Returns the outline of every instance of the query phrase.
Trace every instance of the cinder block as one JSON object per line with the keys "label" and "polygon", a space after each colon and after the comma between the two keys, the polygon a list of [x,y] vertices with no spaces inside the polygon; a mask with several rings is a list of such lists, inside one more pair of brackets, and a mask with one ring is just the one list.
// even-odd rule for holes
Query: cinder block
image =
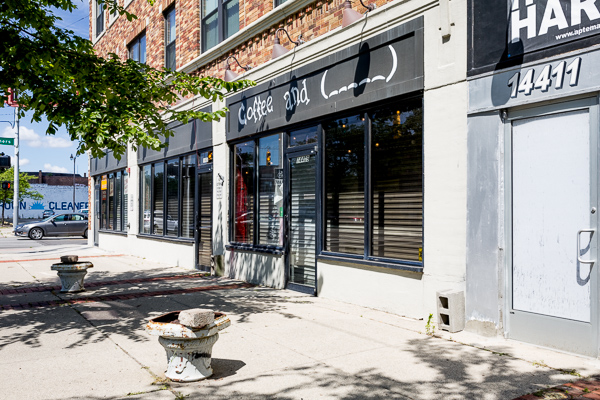
{"label": "cinder block", "polygon": [[462,331],[465,325],[465,297],[463,291],[449,290],[436,292],[437,302],[438,325],[439,329],[448,331],[452,333]]}
{"label": "cinder block", "polygon": [[194,328],[199,328],[205,326],[214,322],[214,311],[209,309],[202,309],[199,308],[195,309],[184,310],[179,313],[179,322],[183,325]]}

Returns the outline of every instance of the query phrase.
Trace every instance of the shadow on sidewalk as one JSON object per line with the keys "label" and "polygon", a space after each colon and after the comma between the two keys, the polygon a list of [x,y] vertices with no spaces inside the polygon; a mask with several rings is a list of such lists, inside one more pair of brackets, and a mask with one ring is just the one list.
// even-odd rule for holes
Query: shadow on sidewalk
{"label": "shadow on sidewalk", "polygon": [[[245,323],[249,316],[264,313],[278,313],[289,318],[300,318],[294,315],[284,313],[288,299],[268,294],[273,289],[239,289],[239,295],[227,300],[220,295],[231,290],[225,286],[214,291],[217,295],[206,292],[192,292],[188,294],[162,295],[158,291],[155,296],[148,296],[151,292],[144,292],[143,296],[122,300],[94,302],[0,312],[0,348],[17,342],[33,348],[41,347],[44,337],[55,334],[66,333],[78,339],[64,346],[64,348],[82,347],[88,344],[108,340],[108,335],[117,334],[137,343],[156,340],[145,333],[144,326],[150,318],[172,311],[198,307],[215,309],[236,317],[236,323]],[[87,295],[93,294],[88,290]]]}

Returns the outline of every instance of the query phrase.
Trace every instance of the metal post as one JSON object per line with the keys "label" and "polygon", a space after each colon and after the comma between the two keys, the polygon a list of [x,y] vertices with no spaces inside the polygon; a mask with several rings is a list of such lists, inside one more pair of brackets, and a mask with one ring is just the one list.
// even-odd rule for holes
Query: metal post
{"label": "metal post", "polygon": [[73,170],[73,204],[72,202],[73,208],[73,212],[76,212],[75,193],[76,195],[75,188],[75,170],[76,156],[74,157],[71,153],[70,159],[73,160],[74,167]]}
{"label": "metal post", "polygon": [[13,215],[13,231],[18,224],[18,213],[20,204],[19,201],[19,131],[20,127],[19,120],[20,118],[19,113],[19,109],[18,105],[15,109],[15,113],[17,113],[16,124],[16,137],[14,146],[15,152],[14,182]]}

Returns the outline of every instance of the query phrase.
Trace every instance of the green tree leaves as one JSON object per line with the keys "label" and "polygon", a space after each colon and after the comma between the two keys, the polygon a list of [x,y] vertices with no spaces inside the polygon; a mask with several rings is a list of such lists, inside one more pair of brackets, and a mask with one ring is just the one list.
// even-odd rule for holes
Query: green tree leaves
{"label": "green tree leaves", "polygon": [[[135,148],[142,146],[157,150],[165,146],[163,139],[173,134],[167,129],[168,122],[175,120],[185,123],[196,118],[206,123],[225,117],[227,109],[206,113],[193,110],[180,110],[171,106],[183,98],[190,96],[200,96],[213,101],[222,100],[226,94],[254,85],[250,80],[228,82],[212,77],[199,77],[167,70],[161,70],[130,60],[120,60],[114,53],[105,59],[96,55],[90,41],[75,35],[72,31],[58,28],[56,24],[58,18],[53,14],[52,9],[72,10],[75,6],[71,0],[3,0],[0,5],[0,101],[7,100],[9,87],[18,91],[21,117],[27,111],[33,111],[33,120],[39,122],[44,116],[49,124],[46,134],[52,135],[63,125],[73,141],[79,141],[78,155],[89,149],[93,157],[102,157],[108,149],[119,159],[126,151],[128,142]],[[116,11],[130,20],[137,18],[118,5]],[[113,2],[107,1],[108,9],[115,7]]]}

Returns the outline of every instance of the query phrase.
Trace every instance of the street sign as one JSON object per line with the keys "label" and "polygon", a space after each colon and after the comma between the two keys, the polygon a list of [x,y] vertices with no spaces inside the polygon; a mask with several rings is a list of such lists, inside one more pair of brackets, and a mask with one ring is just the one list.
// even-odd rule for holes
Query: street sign
{"label": "street sign", "polygon": [[14,146],[14,138],[0,138],[0,145],[7,145]]}

